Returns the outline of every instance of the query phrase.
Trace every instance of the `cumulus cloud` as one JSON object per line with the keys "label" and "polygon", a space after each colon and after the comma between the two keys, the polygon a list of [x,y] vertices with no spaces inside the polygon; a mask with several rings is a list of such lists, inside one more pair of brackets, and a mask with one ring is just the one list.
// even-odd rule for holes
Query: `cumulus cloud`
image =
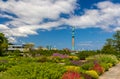
{"label": "cumulus cloud", "polygon": [[52,28],[57,27],[62,24],[58,21],[44,23],[44,19],[46,18],[54,20],[58,20],[60,18],[60,14],[63,13],[68,14],[75,9],[76,1],[77,0],[9,0],[5,2],[1,0],[0,1],[0,17],[3,18],[7,18],[11,20],[5,23],[0,25],[0,28],[1,32],[5,33],[7,37],[13,37],[11,36],[20,37],[25,37],[32,34],[37,34],[37,30],[40,29],[50,30]]}
{"label": "cumulus cloud", "polygon": [[[53,28],[60,29],[64,28],[63,29],[65,28],[60,26],[65,25],[67,25],[74,26],[78,28],[100,28],[109,31],[114,31],[119,30],[120,26],[120,14],[119,16],[120,10],[120,4],[118,3],[113,3],[109,1],[100,2],[94,5],[98,8],[94,9],[89,9],[85,10],[83,15],[77,16],[73,16],[67,19],[63,17],[61,19],[60,14],[63,13],[70,15],[76,8],[77,0],[9,0],[5,2],[1,0],[0,1],[0,17],[3,18],[7,18],[11,20],[5,22],[4,24],[0,24],[0,32],[2,32],[8,37],[14,40],[13,37],[26,37],[29,35],[33,34],[37,34],[37,30],[50,30]],[[53,21],[44,22],[45,19],[49,19]]]}
{"label": "cumulus cloud", "polygon": [[0,30],[4,30],[9,29],[6,25],[0,24]]}
{"label": "cumulus cloud", "polygon": [[78,28],[92,28],[90,27],[95,28],[99,28],[103,29],[107,31],[115,31],[113,30],[120,27],[120,13],[119,15],[120,11],[120,4],[117,4],[107,1],[104,2],[100,2],[94,6],[98,7],[96,8],[98,9],[95,9],[85,10],[84,14],[80,16],[73,16],[69,19],[63,19],[63,23],[64,22],[69,25],[74,26],[76,26]]}

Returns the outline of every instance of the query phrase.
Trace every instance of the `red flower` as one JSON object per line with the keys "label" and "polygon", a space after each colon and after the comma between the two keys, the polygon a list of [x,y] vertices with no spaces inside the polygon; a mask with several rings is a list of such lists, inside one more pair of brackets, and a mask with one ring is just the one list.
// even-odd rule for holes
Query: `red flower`
{"label": "red flower", "polygon": [[65,73],[64,73],[62,77],[62,79],[81,79],[80,76],[80,74],[76,72],[69,71]]}
{"label": "red flower", "polygon": [[104,68],[98,64],[95,64],[93,68],[93,70],[95,70],[99,75],[103,73],[104,72]]}

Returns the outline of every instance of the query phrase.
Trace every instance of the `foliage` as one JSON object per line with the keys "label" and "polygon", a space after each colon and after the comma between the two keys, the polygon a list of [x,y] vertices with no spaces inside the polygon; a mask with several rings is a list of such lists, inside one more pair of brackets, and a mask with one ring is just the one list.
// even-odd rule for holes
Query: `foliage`
{"label": "foliage", "polygon": [[67,72],[63,74],[62,79],[81,79],[80,76],[81,75],[77,72],[67,71]]}
{"label": "foliage", "polygon": [[6,37],[5,37],[3,33],[0,33],[0,55],[2,55],[3,51],[4,53],[7,48],[8,46],[8,41]]}
{"label": "foliage", "polygon": [[0,57],[0,71],[5,71],[10,68],[14,66],[22,64],[26,64],[34,62],[37,62],[39,60],[36,58],[23,57],[9,56],[7,57]]}
{"label": "foliage", "polygon": [[21,52],[19,50],[15,50],[13,51],[7,51],[6,54],[10,56],[17,56],[15,57],[21,56]]}
{"label": "foliage", "polygon": [[55,53],[54,52],[52,56],[54,57],[63,58],[68,58],[68,55],[66,54]]}
{"label": "foliage", "polygon": [[119,52],[120,52],[120,31],[117,31],[113,36],[113,38],[107,39],[106,43],[103,48],[102,51],[105,52],[112,52],[110,51],[116,52],[114,51]]}
{"label": "foliage", "polygon": [[113,42],[112,41],[114,40],[110,39],[105,40],[108,42],[103,46],[103,47],[101,51],[108,54],[111,53],[116,53],[116,51],[114,47],[113,46]]}
{"label": "foliage", "polygon": [[0,64],[0,73],[2,71],[6,71],[7,69],[6,65]]}
{"label": "foliage", "polygon": [[63,66],[58,64],[52,63],[39,63],[41,64],[37,63],[33,63],[29,64],[26,64],[28,65],[24,64],[16,66],[13,67],[8,70],[1,75],[3,76],[0,76],[0,78],[5,79],[7,77],[11,78],[12,79],[16,79],[14,78],[19,79],[61,79],[63,73],[66,71]]}
{"label": "foliage", "polygon": [[100,55],[91,56],[86,58],[86,60],[98,60],[100,62],[108,63],[112,63],[114,65],[118,63],[118,60],[115,55],[111,55],[103,54],[98,54]]}
{"label": "foliage", "polygon": [[86,70],[90,70],[94,65],[94,63],[92,62],[87,62],[82,65],[81,66],[82,69]]}
{"label": "foliage", "polygon": [[71,65],[82,66],[80,65],[84,64],[84,59],[83,61],[81,60],[72,60],[70,61]]}
{"label": "foliage", "polygon": [[81,68],[77,66],[65,66],[66,70],[69,71],[80,72]]}
{"label": "foliage", "polygon": [[36,58],[38,62],[47,62],[48,60],[49,59],[45,56],[41,56]]}
{"label": "foliage", "polygon": [[33,50],[37,53],[35,54],[38,54],[46,56],[50,56],[54,54],[55,53],[65,54],[69,55],[70,53],[70,51],[62,50],[45,50],[39,49],[41,50]]}
{"label": "foliage", "polygon": [[69,56],[68,58],[71,60],[78,60],[80,59],[76,56]]}
{"label": "foliage", "polygon": [[89,75],[94,79],[98,79],[99,76],[98,75],[96,71],[92,70],[89,70],[85,72],[88,76]]}
{"label": "foliage", "polygon": [[91,56],[95,55],[99,53],[99,51],[80,51],[80,52],[76,54],[79,58],[81,60],[85,60],[85,58]]}
{"label": "foliage", "polygon": [[5,60],[0,60],[0,72],[3,71],[5,71],[9,68],[15,65],[17,63],[15,61]]}
{"label": "foliage", "polygon": [[100,63],[101,66],[104,67],[105,71],[108,71],[110,67],[109,64],[104,63]]}

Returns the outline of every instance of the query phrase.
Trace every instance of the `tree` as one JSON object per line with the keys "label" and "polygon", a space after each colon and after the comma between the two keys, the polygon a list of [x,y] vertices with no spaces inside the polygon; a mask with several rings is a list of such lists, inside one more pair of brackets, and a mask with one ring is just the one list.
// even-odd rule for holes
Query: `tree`
{"label": "tree", "polygon": [[0,55],[2,55],[2,53],[6,50],[7,50],[8,45],[8,41],[6,37],[5,37],[3,33],[0,33]]}
{"label": "tree", "polygon": [[105,41],[107,41],[105,45],[103,46],[102,51],[106,53],[111,53],[115,52],[115,49],[113,45],[113,39],[108,39]]}
{"label": "tree", "polygon": [[111,52],[116,52],[114,51],[119,52],[120,52],[120,31],[117,31],[113,36],[113,38],[107,39],[105,44],[103,48],[102,47],[102,51]]}
{"label": "tree", "polygon": [[24,46],[27,52],[28,51],[32,51],[34,46],[34,44],[32,43],[28,43],[24,45]]}
{"label": "tree", "polygon": [[120,31],[118,31],[112,36],[114,37],[113,42],[114,43],[113,46],[115,47],[116,51],[119,51],[120,53]]}

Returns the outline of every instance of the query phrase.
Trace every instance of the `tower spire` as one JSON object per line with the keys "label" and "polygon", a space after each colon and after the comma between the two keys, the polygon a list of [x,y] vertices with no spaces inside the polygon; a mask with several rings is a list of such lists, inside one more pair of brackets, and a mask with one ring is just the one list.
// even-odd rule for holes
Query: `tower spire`
{"label": "tower spire", "polygon": [[72,51],[76,50],[75,49],[75,28],[76,27],[72,26]]}

